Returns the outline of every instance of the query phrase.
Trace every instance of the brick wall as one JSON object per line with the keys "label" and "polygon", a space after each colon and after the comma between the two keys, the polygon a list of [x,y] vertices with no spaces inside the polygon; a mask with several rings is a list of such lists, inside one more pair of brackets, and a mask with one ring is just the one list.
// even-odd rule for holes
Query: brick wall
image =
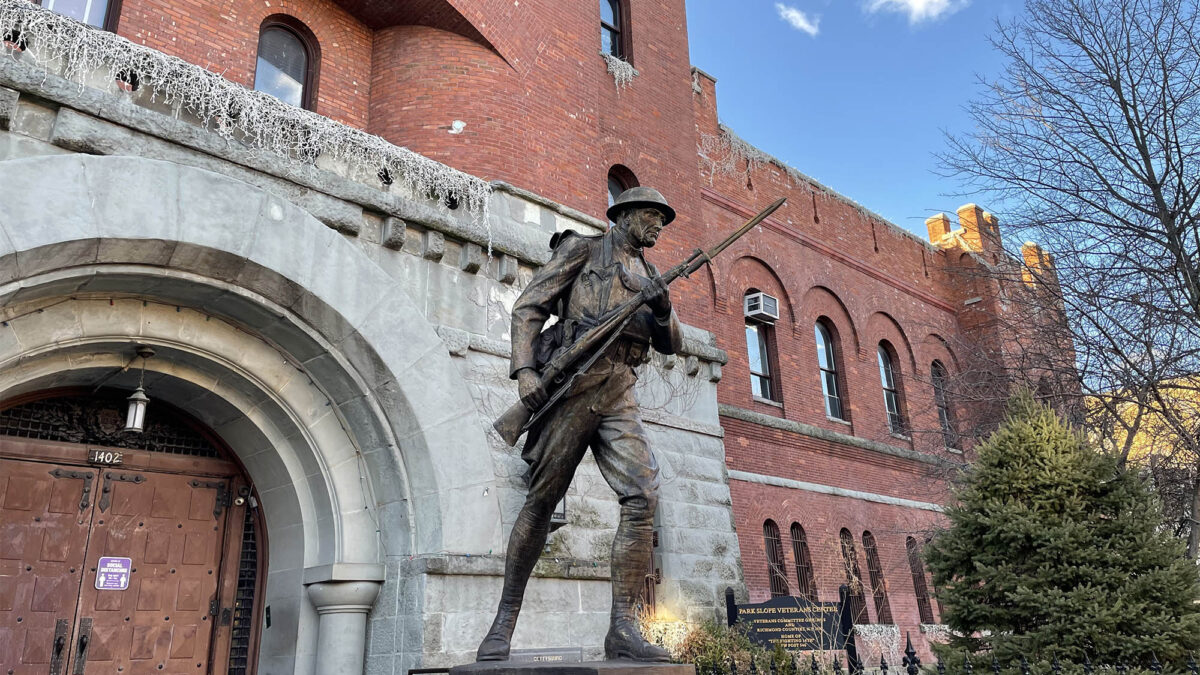
{"label": "brick wall", "polygon": [[316,112],[358,128],[365,128],[367,123],[372,41],[372,32],[331,0],[222,0],[218,2],[202,2],[183,0],[124,0],[116,32],[128,39],[205,67],[247,87],[253,87],[260,27],[266,18],[280,14],[293,17],[311,29],[319,44],[320,60]]}
{"label": "brick wall", "polygon": [[[926,535],[939,524],[941,515],[933,512],[741,481],[731,479],[730,484],[744,571],[751,602],[762,602],[770,598],[768,568],[763,537],[763,524],[768,519],[774,520],[782,535],[785,568],[789,591],[796,595],[798,587],[796,565],[790,534],[791,524],[798,523],[803,527],[808,543],[819,600],[823,602],[837,602],[839,586],[848,583],[839,540],[840,529],[848,529],[853,536],[869,619],[874,624],[878,619],[871,589],[867,561],[862,542],[863,531],[869,531],[875,536],[892,617],[902,634],[910,632],[918,649],[928,655],[928,646],[920,631],[920,619],[911,571],[905,546],[907,537],[912,536],[923,545]],[[940,619],[940,608],[933,602],[934,619]],[[928,573],[925,580],[932,587]]]}

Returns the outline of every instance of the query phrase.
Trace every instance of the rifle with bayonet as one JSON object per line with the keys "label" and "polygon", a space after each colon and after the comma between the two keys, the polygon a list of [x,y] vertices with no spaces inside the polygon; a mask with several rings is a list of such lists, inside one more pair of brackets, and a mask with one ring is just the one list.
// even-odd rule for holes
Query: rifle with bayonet
{"label": "rifle with bayonet", "polygon": [[[522,401],[518,401],[496,420],[493,427],[509,445],[515,445],[521,435],[534,425],[569,391],[577,378],[588,371],[618,338],[646,299],[644,290],[607,314],[602,321],[581,336],[568,346],[557,351],[546,364],[539,375],[543,387],[550,393],[545,403],[536,410],[530,410]],[[680,277],[686,278],[699,269],[756,226],[786,202],[786,198],[779,198],[719,244],[708,251],[697,249],[685,260],[660,276],[668,285]]]}

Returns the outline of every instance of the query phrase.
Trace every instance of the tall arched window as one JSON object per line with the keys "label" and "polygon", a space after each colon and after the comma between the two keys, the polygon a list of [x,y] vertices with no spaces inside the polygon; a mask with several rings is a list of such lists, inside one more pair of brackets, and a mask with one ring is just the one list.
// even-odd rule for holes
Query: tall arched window
{"label": "tall arched window", "polygon": [[[757,316],[751,316],[748,311],[745,320],[745,332],[752,393],[755,398],[772,401],[781,401],[781,396],[776,376],[776,364],[774,350],[774,324]],[[758,289],[748,289],[743,298],[744,306],[750,296],[759,294]]]}
{"label": "tall arched window", "polygon": [[[611,167],[608,173],[607,182],[607,191],[608,207],[612,206],[621,193],[628,189],[639,186],[639,183],[634,173],[626,167],[618,164]],[[610,227],[614,224],[609,220]]]}
{"label": "tall arched window", "polygon": [[838,355],[833,334],[829,326],[823,319],[815,323],[815,338],[823,397],[827,416],[836,419],[847,420],[844,400],[839,386],[838,367]]}
{"label": "tall arched window", "polygon": [[878,623],[889,624],[893,622],[886,590],[886,585],[875,539],[870,531],[863,531],[862,540],[867,560],[869,576]]}
{"label": "tall arched window", "polygon": [[818,602],[818,596],[814,576],[814,572],[810,553],[804,529],[798,522],[794,522],[790,529],[799,595],[814,603]]}
{"label": "tall arched window", "polygon": [[855,624],[865,624],[869,622],[863,591],[863,586],[853,537],[848,529],[842,528],[839,534],[843,562],[851,607],[851,615]]}
{"label": "tall arched window", "polygon": [[626,13],[623,0],[600,0],[601,28],[601,48],[603,52],[628,61],[627,34],[625,28],[627,24]]}
{"label": "tall arched window", "polygon": [[785,570],[784,556],[779,528],[773,520],[768,520],[764,522],[763,531],[765,549],[768,565],[770,588],[772,597],[785,596],[789,594]]}
{"label": "tall arched window", "polygon": [[261,29],[255,75],[254,89],[271,95],[291,105],[312,110],[315,100],[315,75],[319,59],[317,42],[308,28],[292,17],[280,15],[266,19]]}
{"label": "tall arched window", "polygon": [[940,426],[946,448],[959,449],[959,440],[953,415],[946,390],[946,386],[948,378],[948,373],[944,365],[940,361],[936,360],[931,363],[931,379]]}
{"label": "tall arched window", "polygon": [[897,365],[898,361],[894,348],[887,341],[883,341],[878,344],[877,358],[888,421],[889,430],[896,434],[907,434],[907,427],[900,385],[900,372]]}
{"label": "tall arched window", "polygon": [[925,576],[925,572],[918,544],[914,537],[908,536],[906,540],[906,547],[921,623],[930,624],[935,623]]}
{"label": "tall arched window", "polygon": [[118,3],[112,3],[106,0],[34,0],[45,8],[89,25],[106,30],[115,31],[117,15],[119,11]]}

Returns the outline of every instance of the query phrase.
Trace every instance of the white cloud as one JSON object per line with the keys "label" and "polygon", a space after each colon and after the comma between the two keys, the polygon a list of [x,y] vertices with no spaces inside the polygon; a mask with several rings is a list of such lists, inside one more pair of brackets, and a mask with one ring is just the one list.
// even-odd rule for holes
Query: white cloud
{"label": "white cloud", "polygon": [[811,16],[800,10],[777,2],[775,6],[780,17],[786,21],[794,28],[814,37],[818,34],[820,16]]}
{"label": "white cloud", "polygon": [[957,11],[968,4],[970,0],[868,0],[866,6],[867,11],[872,13],[884,11],[907,14],[910,24],[914,24],[930,20],[934,20]]}

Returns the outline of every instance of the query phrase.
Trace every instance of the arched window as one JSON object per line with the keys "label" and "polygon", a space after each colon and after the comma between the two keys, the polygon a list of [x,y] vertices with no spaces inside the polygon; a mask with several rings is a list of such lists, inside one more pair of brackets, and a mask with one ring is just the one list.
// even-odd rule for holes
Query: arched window
{"label": "arched window", "polygon": [[794,522],[790,529],[799,595],[814,603],[818,602],[818,598],[812,562],[805,531],[799,523]]}
{"label": "arched window", "polygon": [[886,341],[881,341],[877,350],[877,357],[884,397],[885,407],[887,413],[889,430],[895,434],[907,434],[907,426],[903,406],[903,400],[900,387],[900,372],[897,365],[898,361],[894,348]]}
{"label": "arched window", "polygon": [[[751,381],[751,391],[754,397],[770,401],[780,401],[777,383],[774,376],[776,370],[773,352],[774,346],[773,324],[765,320],[747,315],[745,319],[745,329],[748,361]],[[747,297],[760,294],[757,289],[750,289],[744,295],[744,306]]]}
{"label": "arched window", "polygon": [[870,531],[863,531],[862,540],[867,560],[869,576],[878,623],[885,624],[893,623],[886,590],[886,585],[875,539]]}
{"label": "arched window", "polygon": [[926,583],[925,573],[918,544],[914,537],[908,536],[906,540],[906,547],[921,623],[930,624],[935,623],[929,595],[928,587]]}
{"label": "arched window", "polygon": [[627,37],[625,28],[627,23],[625,7],[622,0],[600,0],[601,30],[601,48],[603,52],[628,61]]}
{"label": "arched window", "polygon": [[255,75],[254,89],[271,95],[291,105],[312,110],[315,100],[315,75],[319,59],[316,37],[303,24],[291,17],[281,15],[268,18],[261,27]]}
{"label": "arched window", "polygon": [[940,361],[936,360],[931,363],[931,379],[940,426],[946,448],[959,449],[959,440],[953,415],[946,391],[946,386],[948,378],[948,373],[944,365]]}
{"label": "arched window", "polygon": [[772,597],[787,596],[789,592],[786,578],[784,558],[779,528],[773,520],[766,520],[763,529],[764,542],[768,566],[771,593]]}
{"label": "arched window", "polygon": [[107,0],[34,0],[45,8],[89,25],[106,30],[115,31],[117,16],[119,12],[119,2],[111,3]]}
{"label": "arched window", "polygon": [[838,355],[832,331],[824,320],[820,320],[815,325],[815,336],[821,384],[827,417],[842,420],[847,419],[844,401],[839,385],[838,366]]}
{"label": "arched window", "polygon": [[849,598],[851,605],[851,615],[855,624],[867,624],[869,620],[866,608],[862,582],[853,537],[848,529],[842,528],[839,535],[847,585],[849,590]]}
{"label": "arched window", "polygon": [[[624,166],[619,164],[611,167],[608,173],[607,183],[608,199],[608,206],[610,207],[614,204],[617,197],[623,192],[628,189],[639,186],[639,182],[631,170]],[[609,220],[610,227],[614,224]]]}

